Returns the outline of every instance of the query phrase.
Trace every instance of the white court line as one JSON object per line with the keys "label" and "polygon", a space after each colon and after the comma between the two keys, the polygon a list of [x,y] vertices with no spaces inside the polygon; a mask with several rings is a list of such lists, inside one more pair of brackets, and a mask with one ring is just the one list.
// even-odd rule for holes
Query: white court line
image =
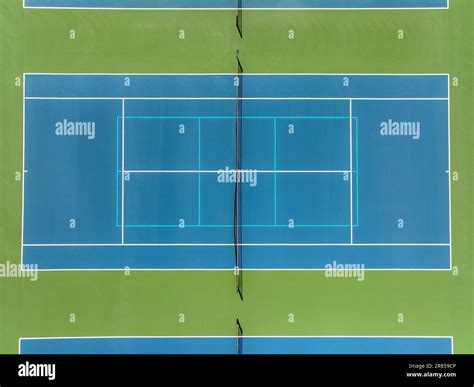
{"label": "white court line", "polygon": [[21,244],[20,261],[21,267],[23,267],[24,235],[24,225],[25,221],[24,216],[25,210],[24,212],[25,202],[25,168],[26,170],[25,161],[25,147],[26,149],[25,143],[26,139],[25,132],[25,119],[26,115],[25,110],[26,105],[25,96],[25,79],[26,77],[24,73],[22,78],[23,83],[22,88],[23,86],[23,94],[22,109],[23,107],[22,117],[23,121],[22,126],[22,170],[22,186],[21,191],[22,189],[21,208],[21,217],[22,221],[21,228]]}
{"label": "white court line", "polygon": [[[447,101],[449,98],[412,97],[414,98],[369,98],[347,97],[334,98],[324,97],[283,97],[279,98],[265,97],[243,97],[238,100],[253,100],[276,101],[297,100],[334,101],[347,101],[351,100],[356,101]],[[236,101],[236,97],[26,97],[27,100],[121,100],[191,100],[227,100]]]}
{"label": "white court line", "polygon": [[24,8],[29,9],[54,10],[90,10],[125,11],[196,11],[236,11],[240,10],[247,11],[388,11],[429,10],[446,10],[450,7],[401,7],[357,8],[318,8],[314,7],[310,8],[250,8],[176,8],[134,8],[90,7],[57,7],[35,6],[24,6]]}
{"label": "white court line", "polygon": [[353,115],[352,104],[352,98],[349,101],[349,115],[350,139],[349,143],[350,143],[350,195],[350,240],[351,246],[353,243],[353,189],[353,148],[352,150],[353,142],[352,138],[353,130],[353,126],[352,119]]}
{"label": "white court line", "polygon": [[285,8],[281,7],[249,8],[208,7],[194,7],[190,8],[176,7],[163,8],[143,7],[138,8],[128,7],[80,7],[76,6],[72,7],[60,6],[26,6],[26,0],[22,0],[22,4],[23,8],[30,9],[79,10],[109,10],[121,11],[125,10],[130,11],[207,11],[236,11],[240,10],[245,11],[266,11],[270,10],[275,11],[309,11],[313,10],[318,11],[373,11],[396,10],[445,10],[450,8],[450,0],[448,0],[445,7],[372,7],[368,8],[354,7],[346,7],[342,8],[330,7],[297,7]]}
{"label": "white court line", "polygon": [[[228,171],[231,171],[244,173],[250,170],[254,171],[254,170],[258,173],[265,173],[270,174],[277,173],[292,174],[290,173],[301,174],[329,174],[333,173],[336,174],[351,173],[347,170],[263,170],[253,169],[249,169],[240,169],[242,170],[229,169]],[[128,170],[124,173],[136,174],[159,173],[169,174],[180,173],[197,173],[212,174],[221,173],[226,171],[224,168],[220,170]]]}
{"label": "white court line", "polygon": [[[308,76],[373,76],[379,77],[392,76],[414,77],[425,76],[423,77],[442,76],[449,76],[449,73],[244,73],[245,76],[264,76],[268,77],[289,76],[295,77]],[[178,76],[188,76],[192,77],[197,76],[235,76],[235,73],[58,73],[36,72],[34,73],[23,73],[26,75],[49,75],[53,76],[57,75],[64,76],[113,76],[111,77],[120,76],[148,76],[155,77]]]}
{"label": "white court line", "polygon": [[450,252],[450,266],[452,271],[453,265],[452,240],[452,181],[451,158],[451,78],[448,74],[448,178],[449,200],[449,230]]}
{"label": "white court line", "polygon": [[[171,269],[161,268],[152,268],[146,269],[129,267],[127,270],[137,272],[217,272],[231,272],[235,274],[235,267],[221,269],[223,268],[175,268]],[[324,268],[251,268],[239,269],[244,272],[317,272],[328,271]],[[123,272],[125,267],[123,268],[91,269],[64,268],[62,269],[23,269],[24,272],[32,271],[45,272]],[[437,269],[429,268],[365,268],[364,271],[369,272],[416,272],[420,271],[427,272],[433,271],[434,272],[451,272],[450,268]]]}
{"label": "white court line", "polygon": [[[162,335],[150,336],[131,335],[117,336],[111,335],[113,336],[70,336],[20,337],[18,342],[32,340],[30,341],[39,340],[71,340],[94,339],[197,339],[201,338],[204,339],[214,339],[235,338],[235,336],[229,336],[207,335],[199,336],[195,335],[185,336],[177,336],[173,335],[167,336]],[[276,335],[255,335],[251,336],[244,336],[244,338],[293,338],[297,339],[312,338],[375,338],[400,339],[398,338],[416,339],[420,339],[424,338],[429,339],[450,339],[452,343],[455,337],[451,336],[422,336],[418,335],[408,336],[395,335],[391,336],[375,335],[293,335],[295,336],[284,335],[280,336]]]}
{"label": "white court line", "polygon": [[[126,247],[181,247],[218,247],[235,246],[234,243],[227,244],[221,243],[223,244],[216,243],[212,244],[208,243],[196,244],[186,244],[172,243],[162,244],[152,243],[148,244],[130,243],[123,244],[119,243],[114,244],[24,244],[23,247],[119,247],[117,246]],[[285,247],[283,246],[292,247],[315,247],[319,246],[326,247],[347,246],[358,247],[417,247],[447,247],[451,244],[433,243],[419,243],[405,244],[401,243],[397,244],[396,243],[388,244],[381,243],[375,244],[358,244],[344,243],[304,244],[247,244],[243,243],[238,246],[258,247],[269,247],[276,246]]]}
{"label": "white court line", "polygon": [[125,101],[126,100],[122,99],[122,170],[121,193],[121,217],[122,223],[121,232],[121,236],[122,246],[125,242],[125,221],[124,216],[125,218],[124,210],[125,212],[124,197],[125,191],[124,187],[125,183]]}

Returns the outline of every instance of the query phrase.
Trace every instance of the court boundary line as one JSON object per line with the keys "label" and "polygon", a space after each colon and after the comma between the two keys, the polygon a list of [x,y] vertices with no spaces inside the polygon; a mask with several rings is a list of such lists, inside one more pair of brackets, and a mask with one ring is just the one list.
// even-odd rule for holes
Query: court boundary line
{"label": "court boundary line", "polygon": [[448,7],[390,7],[368,8],[362,8],[358,7],[350,8],[285,8],[279,7],[281,8],[129,8],[107,7],[70,7],[26,6],[22,7],[25,9],[56,10],[87,10],[92,11],[96,10],[119,11],[236,11],[240,10],[245,11],[329,11],[407,11],[436,10],[450,10],[449,3],[448,2]]}
{"label": "court boundary line", "polygon": [[453,270],[453,250],[452,243],[453,245],[452,234],[452,175],[451,152],[451,77],[449,74],[447,79],[448,83],[448,136],[448,145],[447,143],[448,149],[448,179],[449,201],[449,230],[450,260],[450,269]]}
{"label": "court boundary line", "polygon": [[[453,271],[452,244],[452,204],[451,181],[451,133],[450,129],[451,115],[450,80],[452,76],[448,73],[404,74],[388,73],[380,73],[376,74],[366,73],[274,73],[270,74],[260,73],[249,73],[245,76],[380,76],[406,76],[411,77],[426,76],[446,76],[448,83],[447,97],[439,98],[353,98],[349,97],[335,98],[241,98],[252,100],[328,100],[363,101],[448,101],[448,133],[449,195],[449,243],[423,244],[290,244],[242,244],[242,246],[272,246],[305,247],[328,246],[398,246],[402,247],[417,246],[432,246],[449,247],[450,267],[441,269],[429,268],[398,268],[364,269],[370,271]],[[24,244],[24,235],[25,163],[25,154],[26,100],[35,99],[70,99],[74,100],[87,99],[125,100],[130,99],[140,100],[147,99],[168,100],[181,99],[185,100],[218,99],[235,100],[235,97],[225,98],[129,98],[121,97],[107,98],[97,97],[93,98],[63,97],[26,97],[26,76],[31,75],[40,75],[91,76],[97,75],[106,76],[134,75],[139,76],[213,76],[236,75],[232,73],[161,73],[157,74],[149,73],[24,73],[23,74],[23,133],[22,206],[21,243],[21,271],[31,271],[24,268],[24,247],[51,247],[55,246],[70,247],[88,246],[92,247],[109,246],[140,246],[140,244],[115,244],[103,245],[83,244],[79,245],[63,244],[54,245],[48,244]],[[219,270],[232,271],[235,269],[214,269],[210,268],[200,269],[175,269],[152,268],[150,269],[130,269],[134,271],[212,271]],[[234,244],[143,244],[143,246],[169,247],[180,246],[184,247],[199,246],[234,246]],[[244,269],[251,271],[267,270],[272,271],[324,271],[324,268],[299,268],[295,269],[283,268],[277,268],[265,269]],[[41,271],[123,271],[123,268],[115,269],[95,269],[37,269]],[[124,120],[126,114],[122,114]]]}
{"label": "court boundary line", "polygon": [[[221,336],[217,335],[213,336],[178,336],[174,335],[170,336],[115,336],[77,336],[63,337],[57,336],[45,337],[18,337],[18,354],[21,354],[21,345],[22,341],[35,341],[58,340],[77,340],[100,339],[153,339],[235,339],[235,336]],[[389,336],[377,335],[294,335],[296,336],[284,335],[280,336],[274,335],[255,335],[253,336],[244,336],[244,338],[263,338],[276,339],[280,338],[299,339],[335,338],[370,339],[450,339],[451,345],[451,354],[454,354],[454,336],[424,336],[416,335],[412,336],[406,335],[402,336],[398,335]]]}
{"label": "court boundary line", "polygon": [[25,133],[26,123],[26,98],[25,100],[26,92],[26,75],[24,72],[23,77],[23,93],[22,110],[23,108],[22,117],[23,120],[22,125],[22,182],[21,213],[21,232],[20,263],[21,269],[23,272],[24,241],[24,227],[25,219],[24,215],[25,199],[25,161],[26,137]]}
{"label": "court boundary line", "polygon": [[[352,246],[354,242],[353,233],[354,224],[353,215],[353,182],[354,178],[353,161],[353,106],[353,101],[351,98],[349,101],[349,148],[350,170],[350,195],[349,193],[350,199],[350,242]],[[356,172],[359,173],[359,171]]]}
{"label": "court boundary line", "polygon": [[[186,100],[231,100],[235,102],[236,98],[228,97],[201,97],[203,98],[195,97],[25,97],[25,100],[120,100]],[[239,98],[239,100],[267,100],[271,101],[286,100],[312,100],[335,101],[347,101],[351,100],[356,101],[448,101],[448,98],[425,98],[421,97],[411,98],[355,98],[345,97],[337,98],[315,97],[304,97],[300,98],[296,97],[283,97],[279,98],[261,97],[248,97],[244,98]],[[194,118],[192,117],[180,117],[183,118]]]}
{"label": "court boundary line", "polygon": [[96,10],[121,11],[125,10],[132,11],[209,11],[266,11],[270,10],[277,11],[308,11],[312,10],[319,11],[374,11],[407,10],[450,10],[450,0],[446,1],[446,7],[373,7],[368,8],[354,7],[346,7],[342,8],[328,7],[323,8],[321,7],[297,7],[287,8],[277,7],[255,8],[226,8],[212,7],[196,8],[198,7],[188,8],[172,7],[168,8],[144,7],[135,8],[123,7],[77,7],[55,6],[26,6],[26,0],[22,0],[22,7],[25,9],[34,9],[59,10],[63,9],[70,10]]}
{"label": "court boundary line", "polygon": [[125,99],[122,99],[122,110],[121,125],[122,123],[121,132],[121,149],[122,147],[121,162],[122,160],[121,167],[122,171],[121,172],[121,244],[124,245],[125,243],[125,201],[124,197],[125,193],[125,160]]}
{"label": "court boundary line", "polygon": [[[319,75],[324,76],[328,75],[329,76],[384,76],[449,76],[449,73],[306,73],[302,72],[296,73],[258,73],[260,72],[253,73],[249,72],[244,74],[246,76],[280,76],[285,75],[290,76],[306,76],[311,75],[315,76]],[[218,73],[136,73],[132,72],[128,73],[102,73],[98,72],[92,73],[82,73],[78,72],[72,73],[46,72],[25,72],[24,75],[53,75],[76,76],[82,76],[86,75],[97,76],[116,76],[120,75],[155,76],[168,76],[173,75],[196,76],[230,75],[234,76],[237,74],[224,72]]]}
{"label": "court boundary line", "polygon": [[[194,272],[192,271],[201,272],[231,272],[235,273],[235,268],[179,268],[164,269],[162,268],[150,268],[146,269],[142,268],[128,268],[127,270],[131,272],[140,272],[155,271],[166,272],[170,271],[177,272]],[[125,266],[124,268],[96,269],[88,269],[84,268],[74,269],[38,269],[22,268],[21,272],[29,272],[33,271],[40,272],[99,272],[103,271],[110,272],[121,272],[125,271]],[[240,272],[258,272],[262,271],[275,272],[285,271],[292,272],[314,272],[331,270],[333,269],[317,268],[248,268],[244,269],[240,269]],[[407,272],[409,271],[414,272],[421,271],[425,272],[429,271],[440,272],[451,272],[451,269],[447,268],[436,269],[432,268],[428,269],[424,268],[365,268],[363,272],[377,272],[388,271]]]}
{"label": "court boundary line", "polygon": [[[249,247],[270,247],[274,246],[287,247],[314,247],[318,246],[333,247],[341,246],[346,247],[350,246],[357,247],[417,247],[450,247],[449,243],[391,243],[357,243],[340,243],[298,244],[287,243],[285,244],[267,244],[263,243],[257,244],[247,244],[243,243],[238,246]],[[43,244],[28,243],[22,245],[25,247],[118,247],[122,246],[127,247],[185,247],[200,246],[217,247],[236,246],[232,243],[226,244],[212,243],[192,244],[170,243],[166,244],[150,243],[128,243],[124,244],[120,243],[100,244],[89,244],[85,243],[71,244],[66,243],[62,244],[57,243]]]}

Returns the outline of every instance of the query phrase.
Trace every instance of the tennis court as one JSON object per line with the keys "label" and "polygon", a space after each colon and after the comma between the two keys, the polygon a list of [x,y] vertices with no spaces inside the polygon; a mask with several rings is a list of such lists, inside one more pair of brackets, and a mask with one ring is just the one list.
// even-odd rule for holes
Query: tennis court
{"label": "tennis court", "polygon": [[449,0],[204,0],[197,2],[194,0],[135,0],[132,2],[129,0],[24,0],[24,6],[34,8],[38,7],[53,8],[90,8],[133,9],[233,9],[237,8],[250,9],[388,9],[409,8],[414,9],[449,8]]}
{"label": "tennis court", "polygon": [[[23,264],[38,264],[40,269],[61,270],[88,269],[233,269],[236,265],[245,269],[321,269],[333,262],[364,265],[366,269],[450,269],[449,95],[447,75],[235,75],[64,75],[26,74],[25,79],[25,119]],[[243,264],[235,264],[235,245],[239,246]]]}
{"label": "tennis court", "polygon": [[245,355],[260,354],[426,354],[452,354],[452,337],[446,337],[278,337],[270,337],[260,336],[239,338],[233,337],[118,337],[56,338],[20,339],[19,347],[19,353],[24,354],[209,354],[241,354]]}

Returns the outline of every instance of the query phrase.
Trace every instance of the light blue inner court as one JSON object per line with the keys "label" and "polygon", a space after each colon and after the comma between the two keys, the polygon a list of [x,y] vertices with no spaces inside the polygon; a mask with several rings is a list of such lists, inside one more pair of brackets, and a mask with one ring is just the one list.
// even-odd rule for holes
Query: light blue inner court
{"label": "light blue inner court", "polygon": [[96,338],[22,339],[20,343],[20,354],[220,354],[237,354],[237,341],[242,354],[408,354],[452,354],[452,338],[446,337],[282,337],[246,337],[242,338],[232,337],[149,337],[145,338]]}
{"label": "light blue inner court", "polygon": [[[447,8],[448,4],[448,0],[242,0],[240,6],[243,8],[255,9],[262,8],[327,8],[331,9],[346,8],[355,9],[362,8]],[[78,7],[101,8],[160,8],[164,9],[169,8],[218,8],[234,9],[237,7],[236,0],[129,0],[25,0],[25,6],[30,7]]]}
{"label": "light blue inner court", "polygon": [[[133,76],[131,88],[123,88],[123,76],[61,76],[61,89],[54,75],[30,75],[26,76],[25,133],[24,263],[37,263],[42,268],[148,268],[152,269],[199,268],[232,269],[233,263],[235,182],[231,176],[236,167],[236,101],[232,75],[200,76]],[[447,76],[248,76],[244,76],[241,129],[242,168],[249,180],[242,181],[242,216],[240,220],[245,268],[323,268],[329,262],[365,264],[366,268],[441,269],[450,268],[449,125],[448,121]],[[58,134],[57,125],[72,125],[71,135]],[[93,137],[81,132],[93,122],[95,130]],[[343,87],[343,78],[349,77],[351,87]],[[274,97],[268,97],[268,86],[274,90]],[[374,83],[388,87],[386,91]]]}

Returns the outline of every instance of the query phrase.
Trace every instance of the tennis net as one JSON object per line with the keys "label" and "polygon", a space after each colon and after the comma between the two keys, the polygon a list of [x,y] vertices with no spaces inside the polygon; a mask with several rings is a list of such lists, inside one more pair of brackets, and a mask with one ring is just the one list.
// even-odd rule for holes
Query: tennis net
{"label": "tennis net", "polygon": [[242,0],[236,0],[236,7],[237,11],[236,18],[236,26],[241,38],[243,38],[243,32],[242,5]]}
{"label": "tennis net", "polygon": [[235,162],[236,168],[236,179],[234,201],[234,240],[235,262],[236,290],[242,300],[243,298],[243,284],[241,268],[242,270],[242,189],[241,182],[242,160],[242,98],[243,76],[243,69],[240,62],[239,53],[237,50],[236,55],[237,66],[236,99],[235,134],[236,158]]}
{"label": "tennis net", "polygon": [[239,319],[236,319],[236,324],[237,336],[236,334],[237,340],[237,345],[236,349],[237,351],[237,355],[241,355],[243,352],[243,332]]}

